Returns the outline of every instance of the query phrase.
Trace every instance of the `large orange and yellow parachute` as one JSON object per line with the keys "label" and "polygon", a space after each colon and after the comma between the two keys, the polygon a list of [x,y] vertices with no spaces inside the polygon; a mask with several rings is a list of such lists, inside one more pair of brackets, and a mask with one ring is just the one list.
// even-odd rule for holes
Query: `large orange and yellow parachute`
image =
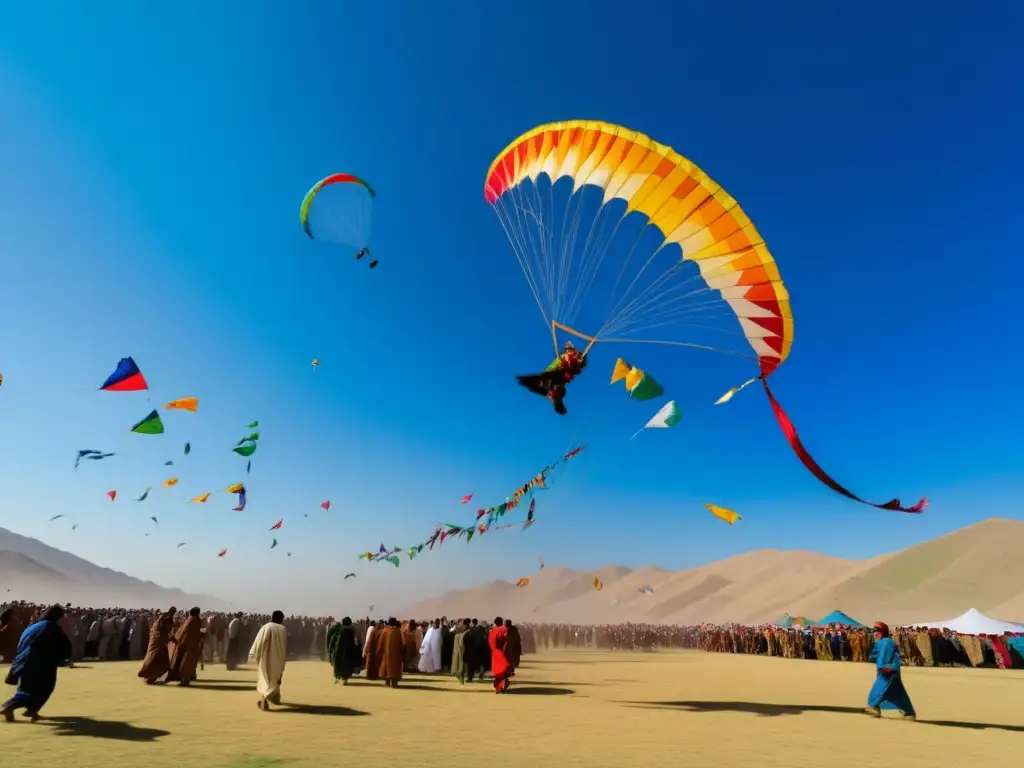
{"label": "large orange and yellow parachute", "polygon": [[[926,499],[905,508],[897,498],[880,505],[864,500],[827,475],[803,446],[790,419],[772,393],[766,380],[791,353],[794,327],[789,295],[766,243],[739,203],[692,161],[645,135],[607,122],[575,120],[538,126],[517,138],[498,155],[487,172],[483,195],[499,216],[558,354],[560,331],[588,341],[587,351],[598,342],[663,344],[724,352],[757,360],[760,374],[727,392],[718,402],[725,403],[742,388],[760,380],[786,439],[805,467],[827,486],[850,499],[884,509],[914,513],[924,510]],[[738,348],[728,344],[730,334],[740,342]]]}
{"label": "large orange and yellow parachute", "polygon": [[[498,155],[486,176],[485,197],[500,217],[558,351],[557,330],[594,342],[658,343],[740,353],[729,349],[705,331],[736,332],[736,325],[759,363],[761,375],[768,375],[788,357],[793,339],[793,319],[788,295],[773,258],[754,224],[735,200],[692,161],[643,134],[605,122],[577,120],[543,125],[520,136]],[[591,302],[593,286],[615,281],[610,295]],[[591,312],[582,331],[570,325],[594,303],[603,309]],[[731,313],[731,328],[723,327],[723,309]],[[603,268],[610,270],[608,281],[597,280]]]}

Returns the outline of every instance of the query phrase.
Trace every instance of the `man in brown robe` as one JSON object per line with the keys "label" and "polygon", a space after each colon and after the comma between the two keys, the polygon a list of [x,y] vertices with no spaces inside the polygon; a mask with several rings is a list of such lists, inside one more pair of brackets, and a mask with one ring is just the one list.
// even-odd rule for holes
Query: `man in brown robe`
{"label": "man in brown robe", "polygon": [[170,671],[167,677],[167,682],[178,681],[180,686],[187,687],[197,676],[197,668],[201,660],[203,640],[202,621],[199,607],[190,608],[189,615],[178,630],[174,641],[175,647]]}
{"label": "man in brown robe", "polygon": [[0,613],[0,663],[10,664],[15,656],[21,635],[27,626],[23,620],[22,615],[23,609],[18,606],[12,606]]}
{"label": "man in brown robe", "polygon": [[403,650],[403,664],[405,672],[417,672],[416,666],[419,649],[419,645],[416,639],[418,634],[418,626],[416,620],[409,620],[405,630],[402,634]]}
{"label": "man in brown robe", "polygon": [[379,662],[379,676],[383,678],[387,687],[397,688],[402,676],[405,657],[404,652],[404,646],[398,620],[394,618],[390,618],[387,625],[376,639],[378,648]]}
{"label": "man in brown robe", "polygon": [[364,667],[366,679],[372,681],[380,679],[379,673],[381,664],[381,647],[379,633],[383,633],[383,620],[374,624],[373,622],[368,630],[368,636],[364,648]]}
{"label": "man in brown robe", "polygon": [[171,637],[173,626],[173,618],[176,611],[176,607],[171,607],[168,612],[162,614],[154,621],[149,635],[147,651],[141,668],[138,673],[139,678],[144,678],[147,684],[152,684],[169,671],[170,667],[170,659],[168,646],[171,641]]}

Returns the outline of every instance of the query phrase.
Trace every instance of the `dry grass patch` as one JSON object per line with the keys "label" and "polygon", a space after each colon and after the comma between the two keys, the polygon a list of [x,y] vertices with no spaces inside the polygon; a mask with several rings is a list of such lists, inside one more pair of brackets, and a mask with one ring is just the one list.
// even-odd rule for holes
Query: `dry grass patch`
{"label": "dry grass patch", "polygon": [[356,764],[366,768],[392,764],[406,755],[420,766],[449,765],[459,753],[481,759],[492,746],[505,745],[508,766],[536,764],[620,768],[625,765],[672,766],[695,760],[711,765],[793,766],[794,756],[827,755],[829,767],[938,765],[955,756],[960,764],[980,765],[1020,753],[1024,728],[1024,672],[962,669],[908,669],[905,678],[921,719],[915,723],[888,718],[878,721],[859,714],[873,677],[870,666],[686,652],[635,654],[560,652],[528,657],[509,696],[495,696],[488,682],[461,686],[449,677],[412,676],[396,691],[355,678],[349,686],[334,685],[327,663],[291,663],[285,673],[284,696],[288,706],[265,713],[257,710],[253,671],[209,666],[191,689],[143,685],[133,664],[94,664],[61,671],[58,689],[41,723],[0,724],[0,745],[23,768],[106,765],[231,768],[309,768]]}

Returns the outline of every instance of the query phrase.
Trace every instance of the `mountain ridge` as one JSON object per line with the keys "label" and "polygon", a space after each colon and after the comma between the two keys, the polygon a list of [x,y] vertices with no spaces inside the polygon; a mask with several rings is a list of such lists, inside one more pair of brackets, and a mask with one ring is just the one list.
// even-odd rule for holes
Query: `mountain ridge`
{"label": "mountain ridge", "polygon": [[[758,624],[777,621],[783,614],[821,616],[837,608],[867,624],[879,619],[892,623],[934,620],[956,616],[971,607],[1005,620],[1024,619],[1024,595],[1014,586],[1024,580],[1024,521],[993,517],[902,550],[861,560],[846,559],[809,551],[755,550],[679,572],[651,567],[632,569],[621,566],[608,566],[585,572],[553,565],[529,575],[530,585],[520,588],[501,580],[423,600],[406,608],[402,615],[420,618],[439,616],[511,616],[523,621],[548,621],[570,623],[600,623],[639,622],[693,624],[705,622]],[[591,584],[595,574],[604,584],[600,593]],[[648,585],[654,594],[639,591]]]}
{"label": "mountain ridge", "polygon": [[213,596],[189,594],[179,589],[164,587],[148,580],[141,580],[116,570],[97,565],[66,551],[0,527],[0,592],[16,599],[42,603],[60,602],[101,607],[148,608],[173,604],[184,606],[198,605],[213,609],[226,609],[229,603]]}

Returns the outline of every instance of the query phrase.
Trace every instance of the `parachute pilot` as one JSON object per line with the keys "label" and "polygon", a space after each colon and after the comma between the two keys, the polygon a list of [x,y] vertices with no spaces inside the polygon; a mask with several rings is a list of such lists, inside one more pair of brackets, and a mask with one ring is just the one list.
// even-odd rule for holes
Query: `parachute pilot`
{"label": "parachute pilot", "polygon": [[529,375],[517,376],[518,383],[532,392],[546,396],[553,404],[556,413],[563,415],[567,413],[564,403],[567,385],[586,368],[586,356],[574,347],[571,341],[567,341],[564,350],[542,373]]}

